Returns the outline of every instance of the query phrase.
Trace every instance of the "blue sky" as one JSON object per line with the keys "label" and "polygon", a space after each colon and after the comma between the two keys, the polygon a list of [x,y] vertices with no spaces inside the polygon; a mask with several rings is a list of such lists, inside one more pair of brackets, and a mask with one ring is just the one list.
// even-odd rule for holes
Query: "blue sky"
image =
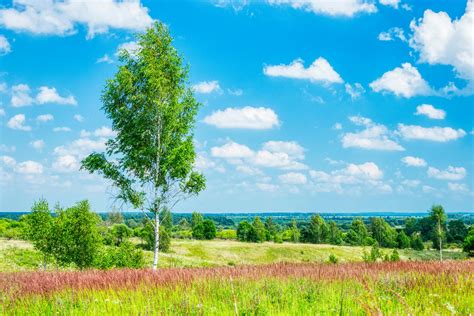
{"label": "blue sky", "polygon": [[118,65],[116,53],[120,48],[134,50],[134,34],[143,31],[154,19],[167,23],[175,40],[174,44],[190,65],[190,82],[201,105],[195,132],[197,157],[196,165],[207,177],[207,189],[200,196],[178,204],[174,211],[233,212],[276,211],[356,212],[361,211],[425,211],[434,203],[442,203],[448,211],[474,211],[473,194],[474,3],[464,1],[343,0],[337,1],[305,0],[231,1],[89,1],[17,0],[1,2],[0,11],[0,211],[25,211],[40,197],[66,205],[88,198],[96,211],[108,211],[114,206],[113,189],[100,178],[78,170],[81,159],[91,152],[103,150],[105,140],[114,134],[101,109],[100,94],[106,80],[114,75]]}

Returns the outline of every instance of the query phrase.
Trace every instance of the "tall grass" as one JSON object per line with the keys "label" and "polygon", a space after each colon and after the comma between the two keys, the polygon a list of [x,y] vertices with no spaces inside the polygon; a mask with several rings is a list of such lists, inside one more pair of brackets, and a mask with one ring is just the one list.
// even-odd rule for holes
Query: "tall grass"
{"label": "tall grass", "polygon": [[474,312],[474,277],[474,261],[448,261],[444,262],[406,262],[369,264],[357,263],[333,265],[321,264],[281,264],[211,268],[163,269],[154,273],[148,270],[74,271],[52,272],[24,272],[0,274],[0,301],[2,314],[86,314],[90,315],[107,314],[121,315],[156,314],[207,314],[211,315],[288,314],[302,315],[317,314],[342,314],[349,315],[368,314],[450,314],[454,312],[467,315]]}

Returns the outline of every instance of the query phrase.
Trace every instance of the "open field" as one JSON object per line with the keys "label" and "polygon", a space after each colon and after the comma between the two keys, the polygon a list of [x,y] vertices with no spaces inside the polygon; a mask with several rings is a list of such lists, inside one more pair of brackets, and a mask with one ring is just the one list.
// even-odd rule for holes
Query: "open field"
{"label": "open field", "polygon": [[473,275],[474,261],[374,263],[316,264],[281,264],[209,268],[178,268],[161,269],[154,273],[150,270],[73,271],[0,273],[1,310],[3,314],[28,315],[66,314],[87,315],[109,314],[118,315],[158,314],[177,315],[240,315],[285,314],[300,315],[323,314],[355,315],[372,314],[406,314],[447,315],[454,314],[467,315],[474,312],[474,280]]}
{"label": "open field", "polygon": [[[277,244],[270,242],[260,244],[218,240],[208,241],[184,240],[173,240],[170,253],[160,253],[160,267],[204,267],[229,266],[247,264],[265,264],[283,262],[306,263],[327,261],[330,254],[334,254],[341,262],[353,262],[362,261],[363,247],[324,245],[326,244],[307,244],[287,243]],[[41,264],[41,256],[27,241],[0,239],[0,271],[36,270]],[[434,250],[417,251],[408,249],[399,250],[401,260],[437,260],[439,253]],[[447,259],[460,259],[465,258],[466,254],[456,250],[445,250],[442,255]],[[146,250],[145,254],[148,264],[151,265],[152,253]],[[386,253],[390,253],[391,249],[381,249]],[[370,247],[366,247],[365,251],[370,251]]]}

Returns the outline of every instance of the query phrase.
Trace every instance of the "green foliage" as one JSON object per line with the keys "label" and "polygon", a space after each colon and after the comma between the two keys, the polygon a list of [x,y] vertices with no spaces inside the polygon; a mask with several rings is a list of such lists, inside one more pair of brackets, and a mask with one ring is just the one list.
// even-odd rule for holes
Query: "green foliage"
{"label": "green foliage", "polygon": [[467,227],[462,220],[452,220],[448,222],[448,226],[447,241],[450,242],[454,242],[460,244],[462,244],[464,240],[468,234],[468,229]]}
{"label": "green foliage", "polygon": [[395,262],[400,261],[400,257],[398,251],[395,249],[394,248],[390,256],[390,261]]}
{"label": "green foliage", "polygon": [[260,218],[256,215],[252,224],[251,234],[250,241],[255,242],[262,242],[266,240],[266,230],[264,225]]}
{"label": "green foliage", "polygon": [[123,268],[142,268],[145,264],[143,252],[141,249],[137,249],[133,244],[127,241],[123,241],[119,247],[108,247],[104,246],[99,249],[98,254],[95,259],[93,265],[96,268],[100,269]]}
{"label": "green foliage", "polygon": [[403,230],[398,233],[397,240],[398,248],[402,249],[409,248],[410,248],[410,239]]}
{"label": "green foliage", "polygon": [[383,258],[383,254],[377,244],[374,244],[371,249],[370,253],[367,253],[364,249],[362,258],[364,262],[375,262],[379,259],[381,259]]}
{"label": "green foliage", "polygon": [[171,232],[173,228],[173,222],[172,215],[171,211],[168,208],[164,207],[160,214],[160,225],[164,227],[168,232]]}
{"label": "green foliage", "polygon": [[397,246],[397,233],[384,219],[380,217],[371,218],[370,229],[373,238],[379,245],[383,247],[392,248]]}
{"label": "green foliage", "polygon": [[332,264],[337,264],[339,260],[334,254],[330,254],[329,259],[328,257],[328,262]]}
{"label": "green foliage", "polygon": [[342,232],[334,221],[330,221],[328,224],[328,241],[329,243],[334,245],[338,245],[342,244],[343,239],[342,236]]}
{"label": "green foliage", "polygon": [[54,223],[48,203],[45,199],[40,199],[39,201],[35,202],[31,209],[31,213],[24,217],[24,235],[34,246],[38,250],[44,255],[45,259],[53,252],[53,242],[52,238]]}
{"label": "green foliage", "polygon": [[101,243],[100,236],[97,225],[100,219],[97,215],[91,212],[88,201],[81,201],[74,206],[64,210],[60,210],[57,217],[54,221],[54,225],[51,236],[53,242],[52,249],[52,253],[58,263],[62,265],[67,265],[73,263],[80,269],[86,268],[92,266],[99,247]]}
{"label": "green foliage", "polygon": [[237,237],[239,241],[244,241],[248,242],[251,241],[252,227],[252,225],[247,221],[243,221],[241,222],[240,222],[237,228]]}
{"label": "green foliage", "polygon": [[411,247],[412,249],[421,251],[422,249],[423,251],[424,247],[423,241],[421,237],[420,233],[414,233],[411,237],[411,243],[410,241]]}
{"label": "green foliage", "polygon": [[474,224],[470,229],[468,234],[465,239],[463,243],[463,251],[467,253],[470,257],[474,257]]}
{"label": "green foliage", "polygon": [[209,240],[211,240],[215,238],[217,233],[216,228],[214,221],[213,221],[209,219],[205,219],[202,224],[203,228],[203,235],[204,239]]}
{"label": "green foliage", "polygon": [[[155,243],[155,239],[154,226],[152,221],[147,221],[142,229],[141,228],[140,236],[145,243],[144,248],[148,250],[154,250]],[[171,238],[170,234],[164,227],[160,227],[159,234],[159,250],[163,252],[168,252],[170,248],[171,242]]]}
{"label": "green foliage", "polygon": [[121,213],[116,211],[112,211],[107,214],[107,221],[108,225],[120,224],[124,223],[124,219]]}
{"label": "green foliage", "polygon": [[191,221],[192,233],[193,238],[196,239],[200,240],[204,239],[204,227],[203,223],[204,221],[203,217],[200,213],[196,212],[193,212]]}
{"label": "green foliage", "polygon": [[[82,168],[92,173],[98,173],[112,182],[119,192],[117,198],[137,209],[153,212],[156,216],[164,207],[172,207],[179,201],[187,197],[196,195],[205,188],[205,179],[203,175],[194,170],[195,154],[193,135],[196,115],[200,104],[196,101],[191,88],[187,86],[188,70],[178,52],[172,45],[172,38],[167,27],[163,23],[157,22],[145,33],[137,36],[137,50],[132,54],[123,49],[120,53],[120,60],[122,64],[113,78],[107,82],[102,95],[103,109],[106,115],[111,121],[115,136],[107,141],[105,153],[92,153],[82,161]],[[154,269],[158,259],[158,249],[154,249],[155,253]],[[160,225],[155,217],[155,226]]]}
{"label": "green foliage", "polygon": [[217,232],[216,236],[218,239],[229,240],[236,240],[237,238],[237,231],[233,229],[228,229],[224,230]]}
{"label": "green foliage", "polygon": [[266,236],[266,240],[268,241],[273,240],[275,235],[278,233],[278,229],[276,225],[273,221],[273,219],[271,216],[266,218],[265,222]]}
{"label": "green foliage", "polygon": [[369,233],[366,226],[362,220],[358,218],[357,218],[352,221],[352,222],[350,227],[346,235],[345,240],[348,244],[353,245],[368,245],[372,244],[372,242],[369,238]]}
{"label": "green foliage", "polygon": [[310,220],[309,227],[309,233],[308,240],[309,242],[318,244],[320,243],[324,243],[328,241],[329,229],[323,218],[319,215],[313,215]]}
{"label": "green foliage", "polygon": [[301,233],[297,226],[296,220],[293,220],[290,227],[289,232],[289,238],[291,242],[295,242],[295,243],[299,242]]}
{"label": "green foliage", "polygon": [[123,241],[133,235],[133,231],[124,224],[116,224],[111,227],[111,234],[113,238],[115,246],[120,246]]}

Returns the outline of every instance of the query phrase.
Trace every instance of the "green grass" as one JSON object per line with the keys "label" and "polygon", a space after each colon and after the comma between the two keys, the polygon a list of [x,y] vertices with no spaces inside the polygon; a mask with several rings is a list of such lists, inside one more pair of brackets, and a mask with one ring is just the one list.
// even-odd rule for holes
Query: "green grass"
{"label": "green grass", "polygon": [[[250,264],[264,264],[280,262],[326,262],[330,254],[334,254],[341,262],[353,262],[362,261],[363,247],[285,243],[279,244],[268,242],[259,244],[217,240],[209,241],[183,240],[173,240],[170,253],[160,253],[160,267],[205,267]],[[34,270],[42,266],[41,256],[29,243],[24,241],[0,239],[0,271]],[[439,255],[437,251],[433,250],[416,251],[412,250],[399,250],[401,260],[436,260]],[[464,253],[454,250],[445,250],[442,255],[447,259],[461,259],[466,257]],[[152,258],[152,253],[146,250],[145,255],[147,263],[151,266]],[[384,253],[390,253],[391,249],[383,249]],[[366,251],[370,251],[370,247],[366,247]]]}
{"label": "green grass", "polygon": [[267,277],[255,279],[225,279],[221,278],[193,281],[188,284],[177,284],[165,286],[142,285],[135,289],[119,289],[67,291],[58,292],[48,296],[30,296],[18,299],[10,306],[6,301],[4,313],[14,315],[146,315],[150,314],[171,315],[359,315],[373,314],[394,315],[449,315],[454,314],[467,315],[473,312],[474,303],[472,274],[459,277],[444,274],[404,273],[400,272],[363,280],[314,280],[303,278],[279,278]]}

